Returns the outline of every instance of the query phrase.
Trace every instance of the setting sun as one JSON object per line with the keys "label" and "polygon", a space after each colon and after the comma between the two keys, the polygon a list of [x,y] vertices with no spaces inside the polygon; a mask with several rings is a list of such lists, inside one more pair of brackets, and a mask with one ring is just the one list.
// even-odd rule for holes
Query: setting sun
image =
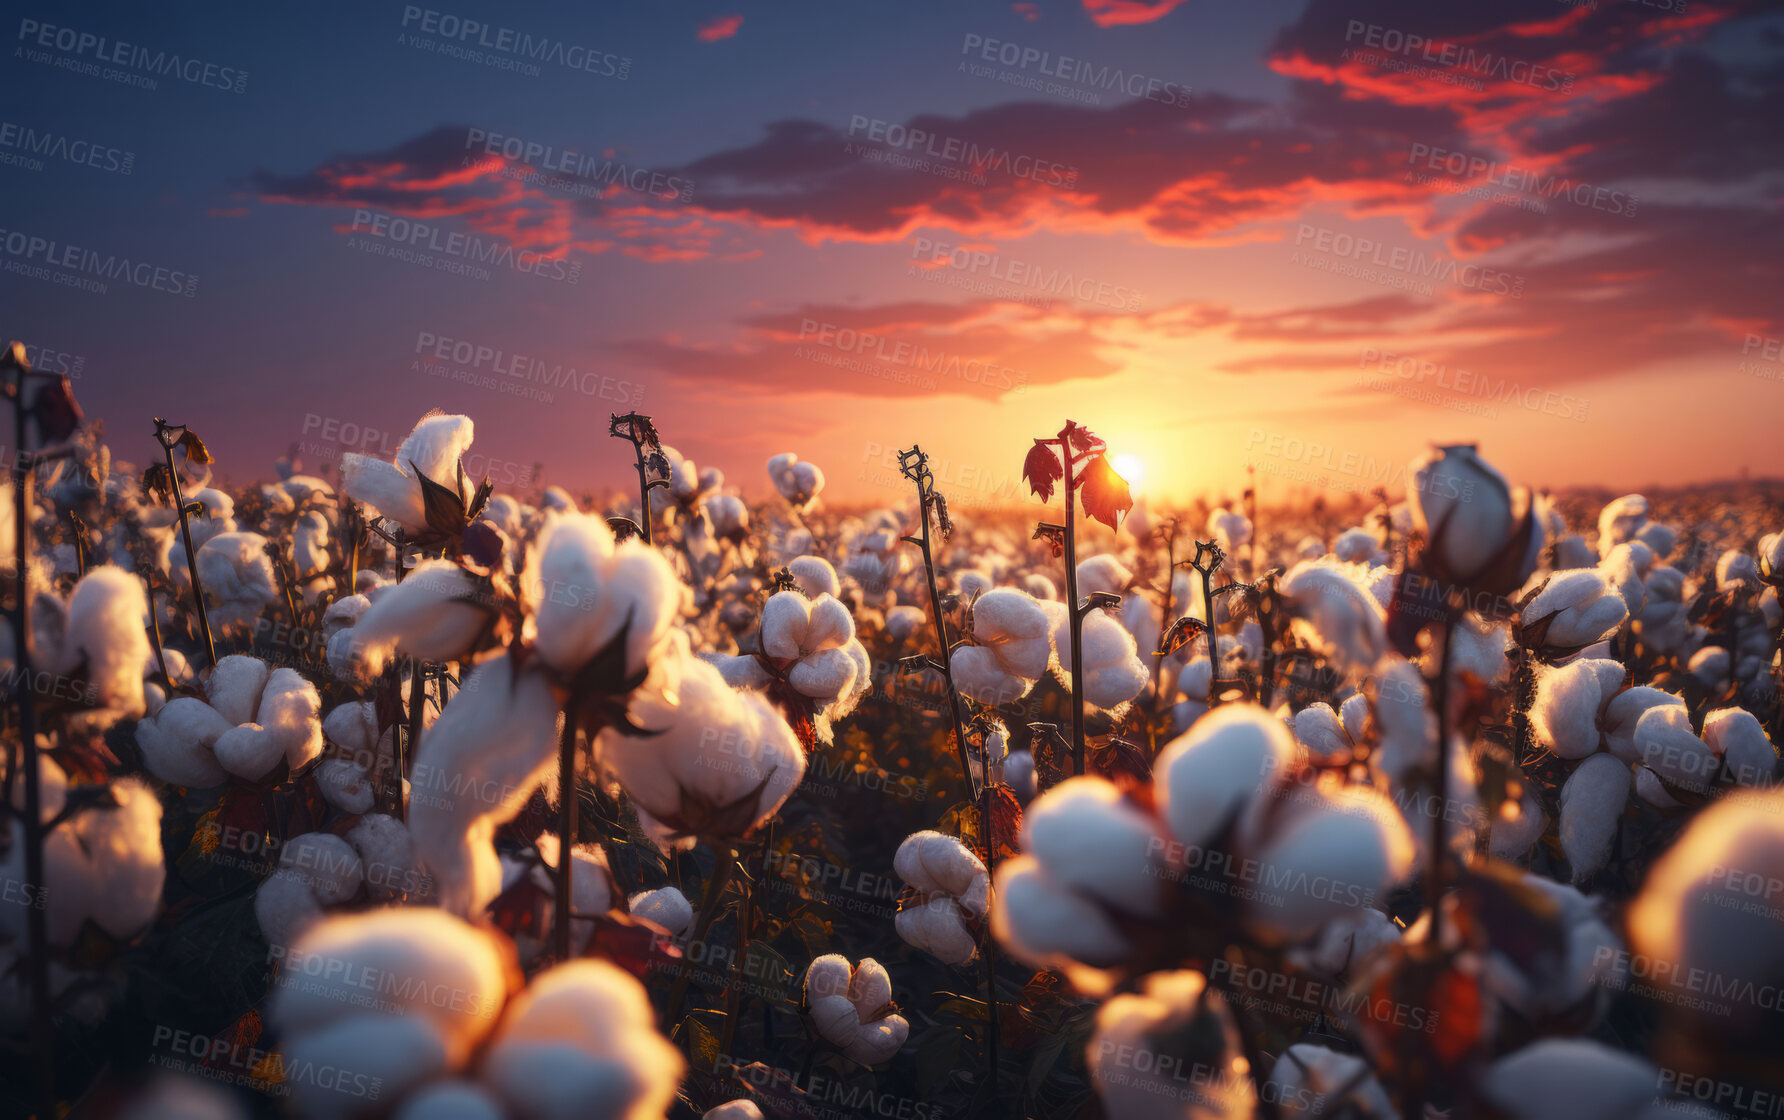
{"label": "setting sun", "polygon": [[1119,475],[1128,483],[1132,494],[1138,496],[1143,492],[1146,470],[1144,462],[1137,456],[1129,454],[1111,456],[1110,464]]}

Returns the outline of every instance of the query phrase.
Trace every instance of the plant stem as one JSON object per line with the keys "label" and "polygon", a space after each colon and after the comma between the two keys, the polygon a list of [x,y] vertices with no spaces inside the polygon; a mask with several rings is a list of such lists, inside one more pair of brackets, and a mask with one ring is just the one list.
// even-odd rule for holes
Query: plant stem
{"label": "plant stem", "polygon": [[1211,585],[1214,568],[1212,563],[1205,568],[1198,570],[1201,577],[1207,626],[1207,641],[1210,664],[1209,709],[1219,707],[1221,691],[1219,684],[1220,664],[1218,642],[1218,627],[1213,606]]}
{"label": "plant stem", "polygon": [[970,799],[972,787],[972,772],[964,732],[964,722],[959,699],[952,680],[950,650],[935,572],[931,542],[930,492],[926,491],[922,478],[916,480],[919,502],[918,508],[921,521],[921,535],[916,542],[920,547],[924,563],[932,614],[938,645],[938,658],[948,698],[958,756],[967,793]]}
{"label": "plant stem", "polygon": [[[1174,577],[1176,565],[1174,553],[1177,526],[1174,518],[1169,521],[1170,530],[1167,542],[1167,565],[1164,571],[1164,584],[1160,632],[1161,638],[1173,621],[1171,615],[1174,596]],[[1153,675],[1154,691],[1152,721],[1148,728],[1155,733],[1157,720],[1163,717],[1165,706],[1163,690],[1163,679],[1166,656],[1158,656],[1155,660]],[[1156,755],[1156,743],[1154,738],[1152,754]]]}
{"label": "plant stem", "polygon": [[188,514],[184,500],[178,471],[174,464],[173,451],[174,443],[169,443],[165,438],[166,427],[158,420],[157,440],[162,444],[185,550],[193,597],[201,628],[207,658],[212,668],[218,663],[202,587],[199,576],[196,554],[190,532]]}
{"label": "plant stem", "polygon": [[[20,719],[20,756],[24,766],[25,819],[23,826],[25,878],[36,891],[45,891],[43,810],[36,730],[35,700],[32,683],[35,679],[31,656],[29,578],[32,466],[24,447],[26,436],[25,401],[28,369],[15,365],[14,425],[15,445],[14,480],[14,652],[19,670],[15,677]],[[27,907],[28,964],[32,1031],[35,1053],[39,1117],[55,1117],[54,1032],[51,1014],[50,960],[46,908],[36,905]]]}
{"label": "plant stem", "polygon": [[1070,659],[1073,737],[1072,744],[1074,775],[1082,775],[1085,771],[1085,755],[1081,636],[1082,620],[1077,587],[1075,537],[1075,488],[1077,481],[1073,473],[1074,457],[1066,431],[1062,431],[1058,439],[1064,466],[1065,516],[1064,539],[1069,633],[1071,641]]}
{"label": "plant stem", "polygon": [[719,1045],[719,1054],[732,1055],[738,1021],[741,1016],[743,995],[742,984],[748,953],[752,920],[751,883],[741,864],[737,851],[733,847],[728,858],[739,866],[742,897],[735,936],[736,958],[731,981],[727,988],[726,1007],[726,1018]]}
{"label": "plant stem", "polygon": [[573,849],[578,827],[578,800],[575,782],[575,764],[577,749],[578,705],[573,697],[571,703],[566,706],[559,747],[559,847],[555,876],[553,928],[556,960],[561,963],[571,959],[571,918],[573,887]]}
{"label": "plant stem", "polygon": [[1435,766],[1435,795],[1429,828],[1430,861],[1427,873],[1427,904],[1431,916],[1429,944],[1441,948],[1442,924],[1441,904],[1448,858],[1444,811],[1448,791],[1449,749],[1448,683],[1454,631],[1458,616],[1453,604],[1446,601],[1442,631],[1442,650],[1439,661],[1438,676],[1433,690],[1437,714],[1437,752]]}
{"label": "plant stem", "polygon": [[[990,931],[989,914],[981,938],[984,964],[987,1010],[987,1067],[993,1115],[1002,1115],[1001,1100],[998,1094],[999,1049],[998,997],[996,990],[996,942]],[[995,820],[992,810],[992,792],[995,787],[991,779],[989,756],[982,752],[986,778],[982,784],[981,813],[982,830],[985,840],[985,864],[988,875],[994,874],[997,843]]]}
{"label": "plant stem", "polygon": [[[714,874],[706,881],[701,908],[687,945],[703,945],[716,913],[723,890],[732,872],[735,860],[722,857],[716,860]],[[690,978],[685,951],[678,965],[676,978],[670,997],[663,1026],[665,1035],[673,1036],[685,999]]]}

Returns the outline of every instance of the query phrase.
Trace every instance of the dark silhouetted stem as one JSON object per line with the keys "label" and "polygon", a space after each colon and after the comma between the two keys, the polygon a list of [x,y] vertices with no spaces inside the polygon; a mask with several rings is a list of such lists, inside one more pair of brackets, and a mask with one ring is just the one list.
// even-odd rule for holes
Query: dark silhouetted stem
{"label": "dark silhouetted stem", "polygon": [[559,847],[555,877],[554,904],[554,933],[556,958],[560,963],[571,959],[571,919],[573,888],[573,850],[578,827],[578,801],[575,778],[577,746],[578,705],[572,697],[572,702],[566,707],[559,747]]}
{"label": "dark silhouetted stem", "polygon": [[[687,946],[703,945],[715,917],[724,886],[728,882],[735,863],[735,858],[721,855],[716,860],[713,875],[706,881],[701,908]],[[663,1026],[664,1034],[673,1038],[685,999],[690,978],[686,951],[678,963],[676,979],[670,995]]]}
{"label": "dark silhouetted stem", "polygon": [[218,663],[202,587],[199,575],[196,555],[189,529],[189,520],[178,471],[174,463],[173,450],[178,441],[169,442],[166,437],[167,432],[175,429],[157,418],[157,439],[163,448],[176,510],[179,519],[194,602],[209,664],[213,667]]}
{"label": "dark silhouetted stem", "polygon": [[1085,771],[1085,751],[1081,638],[1082,630],[1082,616],[1077,587],[1075,537],[1075,489],[1074,460],[1068,436],[1063,430],[1058,440],[1064,469],[1065,510],[1064,537],[1068,622],[1071,645],[1070,654],[1072,725],[1072,748],[1074,775],[1082,775]]}

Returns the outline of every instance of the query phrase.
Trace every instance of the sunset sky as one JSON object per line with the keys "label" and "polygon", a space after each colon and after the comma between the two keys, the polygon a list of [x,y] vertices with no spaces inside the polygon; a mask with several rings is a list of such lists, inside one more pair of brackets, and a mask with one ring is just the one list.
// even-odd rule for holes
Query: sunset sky
{"label": "sunset sky", "polygon": [[471,466],[507,486],[542,461],[547,479],[582,489],[628,484],[629,446],[606,437],[608,413],[638,407],[681,452],[761,495],[768,456],[790,450],[825,467],[836,501],[888,504],[905,493],[885,453],[920,441],[964,504],[1011,493],[1028,442],[1076,419],[1146,465],[1148,493],[1176,497],[1238,491],[1252,462],[1265,494],[1398,488],[1400,465],[1431,441],[1472,441],[1518,482],[1628,486],[1772,473],[1784,409],[1784,18],[1777,5],[1706,0],[1435,2],[1428,0],[1036,0],[1020,3],[432,3],[9,5],[9,91],[0,121],[0,330],[78,372],[77,393],[121,459],[145,460],[156,414],[200,431],[231,479],[264,478],[294,441],[311,470],[359,442],[390,449],[428,408],[469,413],[479,428]]}

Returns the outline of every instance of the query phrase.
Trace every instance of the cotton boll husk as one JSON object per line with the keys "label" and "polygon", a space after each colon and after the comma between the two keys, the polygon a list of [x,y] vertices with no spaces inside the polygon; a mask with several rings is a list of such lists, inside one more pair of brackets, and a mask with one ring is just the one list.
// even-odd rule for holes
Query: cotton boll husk
{"label": "cotton boll husk", "polygon": [[489,622],[489,612],[475,601],[479,594],[473,577],[458,565],[444,560],[429,560],[417,565],[401,583],[385,588],[351,630],[362,678],[376,677],[395,653],[435,662],[462,660]]}
{"label": "cotton boll husk", "polygon": [[1377,1078],[1370,1071],[1362,1058],[1306,1043],[1298,1043],[1289,1047],[1272,1067],[1268,1082],[1274,1089],[1274,1099],[1282,1103],[1281,1115],[1292,1119],[1323,1117],[1343,1113],[1369,1120],[1392,1120],[1396,1111]]}
{"label": "cotton boll husk", "polygon": [[[421,1015],[395,1019],[380,1015],[356,1015],[285,1041],[282,1055],[292,1069],[352,1071],[353,1076],[309,1076],[292,1078],[292,1093],[303,1115],[314,1117],[369,1116],[383,1111],[386,1099],[397,1098],[448,1070],[446,1045],[436,1024]],[[379,1086],[376,1095],[366,1092],[368,1083]]]}
{"label": "cotton boll husk", "polygon": [[1636,727],[1634,743],[1642,762],[1672,786],[1700,793],[1709,792],[1719,772],[1719,760],[1704,742],[1693,733],[1688,711],[1684,707],[1668,705],[1651,709],[1642,715]]}
{"label": "cotton boll husk", "polygon": [[1111,968],[1131,956],[1135,949],[1099,905],[1050,878],[1039,861],[1028,855],[1008,859],[998,868],[996,889],[991,894],[993,931],[998,941],[1014,955],[1035,968],[1056,968],[1066,972],[1079,988],[1093,992],[1099,989],[1094,977],[1070,968],[1076,961],[1095,969]]}
{"label": "cotton boll husk", "polygon": [[976,956],[977,944],[963,924],[961,909],[952,898],[938,896],[922,904],[899,911],[895,917],[895,927],[900,937],[916,948],[930,953],[946,964],[962,964],[970,962]]}
{"label": "cotton boll husk", "polygon": [[[908,836],[895,852],[894,870],[907,884],[926,894],[944,893],[960,899],[977,888],[981,899],[987,872],[981,860],[957,838],[933,831],[921,831]],[[977,911],[983,913],[982,904]]]}
{"label": "cotton boll husk", "polygon": [[890,1059],[903,1047],[909,1032],[909,1023],[902,1017],[895,1014],[882,1019],[862,1024],[854,1041],[844,1047],[844,1055],[862,1065],[872,1066]]}
{"label": "cotton boll husk", "polygon": [[492,847],[494,828],[516,815],[555,761],[560,713],[548,683],[536,672],[517,671],[505,653],[476,668],[436,722],[422,733],[411,777],[414,789],[408,819],[419,861],[437,879],[442,907],[463,917],[480,912],[500,891],[500,866]]}
{"label": "cotton boll husk", "polygon": [[1177,840],[1189,846],[1204,846],[1252,800],[1276,785],[1295,754],[1295,742],[1286,727],[1254,704],[1238,703],[1224,705],[1199,721],[1191,731],[1173,740],[1160,753],[1154,766],[1159,814]]}
{"label": "cotton boll husk", "polygon": [[1612,842],[1630,792],[1631,777],[1627,766],[1611,754],[1594,754],[1583,761],[1566,780],[1560,795],[1560,842],[1572,869],[1573,882],[1579,883],[1603,867],[1609,857]]}
{"label": "cotton boll husk", "polygon": [[1603,721],[1606,747],[1622,761],[1632,764],[1641,760],[1635,741],[1636,730],[1642,717],[1653,708],[1665,706],[1683,706],[1682,698],[1655,688],[1640,685],[1618,692],[1604,709]]}
{"label": "cotton boll husk", "polygon": [[[355,1017],[431,1022],[443,1040],[449,1065],[459,1066],[494,1025],[504,1005],[512,965],[493,937],[437,909],[401,907],[330,916],[304,935],[284,958],[268,1012],[268,1023],[288,1039]],[[368,1008],[358,999],[366,976],[379,976],[378,1000]],[[451,992],[453,999],[439,999],[439,992]]]}
{"label": "cotton boll husk", "polygon": [[1598,715],[1609,699],[1622,685],[1625,668],[1617,661],[1598,659],[1580,659],[1558,668],[1538,667],[1534,697],[1529,714],[1532,729],[1538,739],[1557,755],[1572,759],[1582,758],[1596,751],[1601,744]]}
{"label": "cotton boll husk", "polygon": [[[559,965],[539,976],[514,999],[485,1061],[485,1080],[515,1113],[531,1117],[571,1120],[592,1115],[641,1118],[664,1115],[672,1101],[686,1065],[679,1052],[657,1033],[649,1000],[636,979],[604,960],[582,959]],[[560,1071],[561,1077],[541,1077],[546,1070]]]}
{"label": "cotton boll husk", "polygon": [[1630,1120],[1655,1100],[1662,1082],[1659,1071],[1637,1056],[1585,1039],[1548,1039],[1526,1047],[1494,1062],[1480,1082],[1481,1095],[1510,1120]]}
{"label": "cotton boll husk", "polygon": [[500,1103],[482,1086],[460,1080],[442,1080],[433,1083],[407,1096],[393,1116],[393,1120],[506,1120]]}
{"label": "cotton boll husk", "polygon": [[155,776],[176,785],[202,789],[221,785],[229,775],[217,761],[213,752],[214,743],[233,727],[229,721],[208,704],[193,697],[177,697],[166,703],[154,717],[138,721],[135,730],[135,738],[147,769]]}
{"label": "cotton boll husk", "polygon": [[1242,846],[1285,883],[1282,888],[1263,891],[1243,903],[1250,928],[1268,942],[1300,941],[1315,935],[1324,924],[1385,897],[1388,888],[1404,880],[1413,866],[1415,847],[1410,830],[1391,801],[1367,787],[1348,787],[1323,793],[1322,804],[1297,803],[1268,837],[1249,835]]}
{"label": "cotton boll husk", "polygon": [[94,691],[92,706],[134,715],[141,713],[144,707],[141,667],[151,651],[143,620],[149,612],[141,580],[120,568],[104,566],[92,568],[77,582],[70,600],[62,663],[52,671],[68,674],[84,661],[84,677]]}
{"label": "cotton boll husk", "polygon": [[1292,720],[1295,738],[1314,755],[1324,758],[1347,755],[1351,748],[1351,743],[1336,712],[1327,704],[1316,702],[1296,713]]}
{"label": "cotton boll husk", "polygon": [[629,910],[634,917],[654,922],[669,932],[673,936],[678,936],[692,925],[694,917],[692,905],[681,891],[672,886],[667,886],[635,894],[629,899]]}
{"label": "cotton boll husk", "polygon": [[1713,753],[1722,758],[1733,780],[1739,785],[1753,787],[1770,786],[1775,779],[1779,755],[1756,717],[1741,708],[1723,708],[1709,713],[1704,720],[1703,740]]}
{"label": "cotton boll husk", "polygon": [[1059,784],[1032,804],[1024,817],[1020,838],[1022,850],[1041,862],[1048,876],[1064,887],[1136,915],[1155,915],[1161,910],[1163,854],[1166,842],[1156,822],[1124,799],[1116,787],[1100,778],[1080,775]]}
{"label": "cotton boll husk", "polygon": [[[1777,895],[1755,894],[1784,879],[1784,791],[1773,790],[1724,797],[1700,813],[1654,865],[1626,920],[1633,951],[1655,962],[1653,984],[1673,986],[1681,995],[1702,984],[1692,978],[1713,977],[1717,991],[1775,991],[1784,980],[1784,940],[1778,936]],[[1696,998],[1672,1004],[1670,1014],[1709,1036],[1729,1038],[1751,1030],[1775,1030],[1776,1010],[1764,1000],[1734,998],[1701,1004]]]}
{"label": "cotton boll husk", "polygon": [[270,676],[271,668],[258,658],[241,655],[232,655],[219,659],[205,685],[206,695],[210,705],[232,724],[246,724],[254,721],[263,691]]}
{"label": "cotton boll husk", "polygon": [[345,835],[346,840],[360,857],[367,891],[374,899],[395,900],[407,894],[422,894],[425,886],[416,864],[414,840],[404,822],[385,814],[365,814]]}
{"label": "cotton boll husk", "polygon": [[[660,733],[649,737],[632,737],[604,729],[598,739],[601,762],[622,784],[638,806],[660,825],[671,826],[684,814],[738,807],[727,815],[746,832],[777,811],[805,774],[806,756],[791,728],[759,695],[732,690],[712,665],[686,657],[675,701],[644,688],[633,700],[631,715],[637,725]],[[680,823],[701,828],[703,821],[687,818]],[[659,844],[671,839],[665,832],[657,833]],[[753,804],[743,803],[754,792]]]}
{"label": "cotton boll husk", "polygon": [[1149,974],[1140,992],[1119,994],[1097,1010],[1096,1030],[1084,1054],[1106,1115],[1112,1120],[1150,1120],[1167,1116],[1179,1120],[1242,1120],[1254,1114],[1253,1082],[1245,1069],[1239,1039],[1223,1001],[1199,973],[1185,970]]}

